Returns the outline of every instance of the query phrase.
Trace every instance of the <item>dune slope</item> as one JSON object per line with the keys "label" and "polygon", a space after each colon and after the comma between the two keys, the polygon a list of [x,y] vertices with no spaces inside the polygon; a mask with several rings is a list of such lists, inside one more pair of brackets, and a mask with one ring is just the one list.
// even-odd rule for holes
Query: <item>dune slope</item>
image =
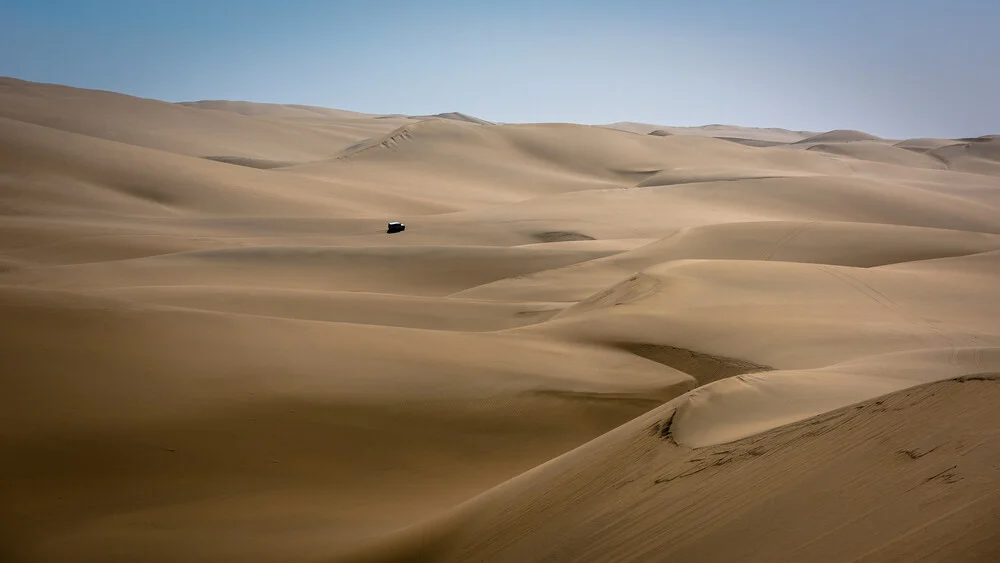
{"label": "dune slope", "polygon": [[988,402],[1000,400],[1000,374],[975,374],[898,391],[735,442],[694,449],[675,444],[671,435],[670,404],[478,497],[430,525],[412,529],[370,551],[351,553],[351,561],[640,561],[658,559],[713,561],[993,561],[1000,553],[1000,544],[992,527],[1000,513],[1000,489],[997,485],[1000,437],[996,410]]}

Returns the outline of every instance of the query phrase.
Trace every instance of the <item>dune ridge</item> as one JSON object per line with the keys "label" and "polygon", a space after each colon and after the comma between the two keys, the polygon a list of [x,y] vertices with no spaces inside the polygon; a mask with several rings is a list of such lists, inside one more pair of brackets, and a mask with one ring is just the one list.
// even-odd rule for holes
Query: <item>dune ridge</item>
{"label": "dune ridge", "polygon": [[[707,561],[991,561],[1000,558],[996,373],[1000,373],[1000,137],[886,140],[860,131],[814,132],[718,125],[690,128],[640,124],[498,123],[452,111],[433,115],[368,114],[312,106],[211,100],[176,103],[4,78],[0,84],[0,427],[0,559],[14,563],[228,561],[251,563],[337,561],[643,561],[662,558]],[[404,221],[408,229],[388,235],[387,221]]]}

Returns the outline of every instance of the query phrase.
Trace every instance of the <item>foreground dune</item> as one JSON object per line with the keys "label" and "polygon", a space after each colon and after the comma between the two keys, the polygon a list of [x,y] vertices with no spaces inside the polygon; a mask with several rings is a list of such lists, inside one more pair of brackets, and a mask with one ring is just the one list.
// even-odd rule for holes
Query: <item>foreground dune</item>
{"label": "foreground dune", "polygon": [[990,373],[965,376],[884,395],[738,441],[692,449],[674,442],[671,422],[674,402],[659,408],[579,448],[479,496],[434,521],[399,535],[375,548],[350,553],[350,561],[515,561],[536,560],[603,561],[693,560],[702,561],[994,561],[998,551],[994,526],[1000,513],[1000,490],[995,479],[1000,437],[997,411],[990,403],[1000,400],[1000,374]]}
{"label": "foreground dune", "polygon": [[[1000,557],[996,400],[1000,365],[1000,138],[884,140],[858,131],[804,132],[719,126],[677,128],[649,125],[498,124],[456,112],[424,116],[370,115],[306,106],[210,101],[176,104],[2,78],[0,92],[0,402],[0,559],[13,562],[334,561],[733,561],[992,561]],[[401,234],[384,232],[390,219],[408,224]]]}

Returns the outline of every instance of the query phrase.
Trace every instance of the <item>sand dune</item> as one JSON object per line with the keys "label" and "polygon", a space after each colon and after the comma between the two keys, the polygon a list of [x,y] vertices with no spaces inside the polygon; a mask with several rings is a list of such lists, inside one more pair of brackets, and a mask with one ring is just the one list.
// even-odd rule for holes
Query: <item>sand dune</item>
{"label": "sand dune", "polygon": [[280,287],[303,290],[402,292],[414,295],[444,295],[493,281],[566,265],[608,255],[611,251],[536,247],[416,246],[397,247],[299,247],[263,246],[191,251],[131,259],[35,268],[11,275],[5,280],[8,284],[60,289],[82,288],[89,289],[159,285],[210,285],[264,287]]}
{"label": "sand dune", "polygon": [[813,145],[806,150],[819,151],[835,155],[844,156],[855,159],[873,161],[917,168],[930,168],[943,169],[947,167],[946,163],[939,159],[917,153],[901,148],[896,145],[887,145],[883,142],[873,141],[856,141],[848,143],[837,143],[831,144],[821,143]]}
{"label": "sand dune", "polygon": [[[541,124],[486,126],[450,120],[428,120],[404,126],[386,135],[349,147],[335,159],[286,168],[284,172],[342,181],[383,191],[389,183],[394,191],[414,193],[440,204],[451,202],[455,212],[505,203],[524,202],[542,196],[573,192],[636,187],[643,181],[669,174],[676,181],[691,181],[710,177],[736,178],[831,173],[848,170],[842,165],[817,155],[787,151],[762,152],[727,141],[697,137],[685,138],[639,136],[612,130],[569,124]],[[706,153],[717,156],[707,167]]]}
{"label": "sand dune", "polygon": [[636,272],[652,266],[677,260],[748,260],[826,264],[866,268],[881,265],[990,251],[1000,246],[1000,235],[870,223],[771,221],[767,222],[736,222],[685,228],[659,241],[607,257],[561,268],[547,270],[513,279],[506,279],[463,291],[459,295],[501,299],[513,298],[516,294],[529,299],[574,302],[579,301]]}
{"label": "sand dune", "polygon": [[[677,260],[653,267],[562,311],[549,322],[513,330],[517,332],[539,333],[555,338],[627,348],[680,349],[782,369],[806,369],[827,366],[850,359],[891,352],[937,348],[1000,346],[1000,337],[995,320],[998,314],[996,290],[981,282],[984,278],[890,268],[861,268],[780,262],[714,260]],[[674,359],[668,354],[658,360],[673,366]],[[958,292],[962,298],[944,299]]]}
{"label": "sand dune", "polygon": [[822,133],[803,138],[795,143],[799,144],[832,143],[842,143],[862,141],[883,141],[881,138],[861,131],[851,130],[834,130]]}
{"label": "sand dune", "polygon": [[398,195],[373,191],[359,192],[357,188],[340,183],[278,173],[194,158],[3,119],[0,135],[0,161],[7,172],[2,180],[6,192],[4,206],[8,214],[49,215],[74,215],[82,213],[93,215],[169,216],[186,214],[221,215],[289,215],[322,216],[352,214],[363,215],[365,207],[429,210],[435,207]]}
{"label": "sand dune", "polygon": [[251,288],[236,286],[190,286],[178,285],[113,288],[100,292],[121,299],[194,309],[283,318],[462,331],[491,331],[537,323],[552,317],[563,308],[565,304],[536,302],[518,303],[356,292]]}
{"label": "sand dune", "polygon": [[925,138],[917,138],[913,139],[907,139],[894,144],[893,146],[903,148],[917,152],[924,152],[956,144],[961,144],[961,141],[949,139]]}
{"label": "sand dune", "polygon": [[947,163],[949,169],[979,174],[986,174],[996,176],[1000,175],[1000,138],[986,138],[975,141],[956,145],[950,145],[932,150],[926,153]]}
{"label": "sand dune", "polygon": [[465,122],[475,123],[483,125],[492,125],[492,122],[475,117],[459,112],[447,112],[425,116],[414,116],[419,119],[435,118],[448,119]]}
{"label": "sand dune", "polygon": [[265,116],[289,119],[315,118],[317,116],[322,116],[343,119],[362,119],[383,116],[350,111],[312,106],[289,104],[260,103],[243,101],[213,100],[204,100],[193,102],[180,102],[178,105],[200,109],[230,112],[251,116]]}
{"label": "sand dune", "polygon": [[604,126],[611,128],[643,134],[649,134],[655,131],[662,131],[671,135],[682,135],[716,137],[729,137],[752,140],[785,143],[791,143],[816,134],[811,132],[801,131],[794,131],[778,128],[769,128],[751,127],[717,124],[693,127],[686,127],[664,126],[632,122],[618,122]]}
{"label": "sand dune", "polygon": [[998,516],[998,491],[995,480],[998,442],[996,411],[989,403],[1000,398],[1000,378],[995,374],[974,374],[899,391],[735,442],[692,449],[674,442],[673,402],[639,418],[590,443],[483,494],[430,524],[409,530],[372,550],[353,552],[345,561],[514,561],[537,560],[608,561],[667,559],[710,561],[993,561],[998,548],[992,524]]}
{"label": "sand dune", "polygon": [[[1000,371],[1000,138],[884,140],[860,131],[811,132],[715,125],[691,128],[625,123],[597,126],[564,123],[500,124],[456,112],[434,115],[366,114],[320,107],[218,100],[174,103],[4,78],[0,80],[0,452],[0,560],[16,563],[230,561],[250,563],[336,561],[991,561],[1000,558],[996,373]],[[385,233],[392,219],[408,224],[402,233]]]}
{"label": "sand dune", "polygon": [[[0,289],[2,355],[14,359],[3,375],[8,398],[3,415],[5,529],[17,539],[5,541],[5,559],[58,560],[83,550],[106,560],[174,560],[188,557],[194,540],[199,556],[259,558],[275,548],[273,532],[289,529],[288,514],[316,513],[317,502],[327,506],[327,515],[280,541],[297,557],[294,545],[326,528],[327,539],[304,549],[323,550],[430,510],[531,467],[685,390],[688,377],[625,354],[541,344],[508,337],[230,315],[148,306],[68,292]],[[407,491],[441,487],[455,487],[441,498],[393,500]],[[375,512],[357,521],[351,517],[359,501]],[[127,533],[137,520],[153,524],[148,533]],[[187,541],[154,529],[179,528]],[[479,469],[471,470],[461,460],[477,460]],[[224,514],[245,513],[238,524]],[[195,540],[207,532],[219,541]],[[377,353],[382,342],[392,353]],[[385,479],[401,484],[384,489]],[[252,530],[274,529],[261,537]]]}
{"label": "sand dune", "polygon": [[[284,161],[305,161],[319,159],[335,153],[337,149],[372,135],[367,131],[360,132],[344,127],[325,128],[259,118],[272,116],[231,111],[203,111],[199,108],[128,96],[111,92],[80,89],[51,84],[30,83],[10,78],[0,78],[0,117],[139,146],[194,156],[232,156]],[[395,124],[390,121],[370,120],[368,127],[386,131]],[[325,120],[337,119],[337,115],[322,115]]]}

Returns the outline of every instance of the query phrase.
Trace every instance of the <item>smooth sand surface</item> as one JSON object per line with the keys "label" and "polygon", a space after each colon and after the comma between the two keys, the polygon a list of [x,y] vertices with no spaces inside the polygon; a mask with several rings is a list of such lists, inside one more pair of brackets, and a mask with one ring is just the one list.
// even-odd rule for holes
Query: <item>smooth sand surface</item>
{"label": "smooth sand surface", "polygon": [[[375,115],[317,107],[214,100],[177,104],[0,77],[0,496],[0,560],[14,563],[232,561],[248,563],[346,561],[994,561],[1000,559],[1000,319],[1000,138],[886,140],[858,131],[809,132],[716,125],[688,129],[653,125],[496,124],[467,114]],[[392,219],[407,223],[404,233],[384,232]]]}

